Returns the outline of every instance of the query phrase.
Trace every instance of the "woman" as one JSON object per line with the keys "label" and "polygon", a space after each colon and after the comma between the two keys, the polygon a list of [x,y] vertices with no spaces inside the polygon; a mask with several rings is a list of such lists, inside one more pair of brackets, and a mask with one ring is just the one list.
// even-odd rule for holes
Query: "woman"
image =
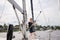
{"label": "woman", "polygon": [[29,27],[30,36],[33,36],[33,34],[35,38],[35,32],[34,23],[31,17],[29,23],[28,21]]}

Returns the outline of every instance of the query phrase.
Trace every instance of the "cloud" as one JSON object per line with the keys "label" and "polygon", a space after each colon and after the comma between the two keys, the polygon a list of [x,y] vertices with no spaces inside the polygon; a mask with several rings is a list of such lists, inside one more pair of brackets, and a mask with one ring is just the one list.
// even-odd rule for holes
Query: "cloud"
{"label": "cloud", "polygon": [[[43,10],[39,17],[37,19],[37,23],[43,25],[49,25],[47,24],[52,25],[60,25],[60,15],[58,9],[58,0],[33,0],[34,2],[33,1],[34,9],[34,16],[35,20],[36,18],[40,12],[40,10],[42,10],[43,8]],[[6,22],[15,24],[18,23],[16,16],[11,4],[7,1],[5,5],[4,3],[5,2],[0,0],[1,3],[0,3],[0,13],[3,13],[1,11],[3,11],[4,10],[3,15],[0,21],[1,22]],[[29,18],[32,17],[31,13],[31,9],[30,0],[26,0],[26,4],[27,14],[28,22],[29,20]],[[23,17],[21,13],[17,10],[17,13],[19,17],[19,18],[21,22],[23,18],[21,17]],[[22,5],[22,0],[15,0],[19,5],[19,7],[20,5],[22,9],[23,8]],[[5,6],[5,7],[2,6],[6,5]],[[3,9],[4,7],[5,9]],[[42,8],[42,9],[41,9],[41,8]]]}
{"label": "cloud", "polygon": [[[34,0],[35,2],[34,3],[36,3],[37,2],[37,4],[34,4],[34,8],[36,9],[34,11],[35,16],[37,16],[38,13],[39,13],[39,11],[41,10],[41,8],[43,9],[42,14],[38,18],[39,21],[37,21],[38,22],[38,24],[41,24],[41,25],[59,25],[60,24],[60,21],[59,21],[60,19],[59,17],[60,17],[58,8],[59,6],[58,6],[58,0],[40,0],[40,2],[38,2]],[[40,3],[40,5],[38,5]],[[39,8],[39,7],[41,7]],[[42,15],[44,15],[42,16]],[[38,6],[37,5],[38,5]],[[44,14],[43,14],[44,13]],[[44,16],[45,15],[45,16]]]}

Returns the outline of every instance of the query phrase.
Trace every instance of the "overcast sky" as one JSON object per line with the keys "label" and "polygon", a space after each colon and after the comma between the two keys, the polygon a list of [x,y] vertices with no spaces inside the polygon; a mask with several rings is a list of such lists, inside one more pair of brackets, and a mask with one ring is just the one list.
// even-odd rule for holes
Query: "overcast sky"
{"label": "overcast sky", "polygon": [[[34,18],[35,20],[37,16],[38,16],[37,21],[36,19],[37,24],[42,25],[60,25],[60,9],[59,4],[60,6],[60,1],[58,0],[33,0],[34,14]],[[6,23],[17,24],[18,24],[18,22],[14,11],[11,4],[6,0],[0,0],[0,24]],[[31,11],[30,0],[26,0],[26,4],[27,14],[28,22],[30,17],[31,19]],[[20,20],[21,22],[23,18],[22,19],[22,14],[16,9],[17,12]],[[19,4],[17,5],[21,6],[22,9],[22,0],[14,0]],[[39,12],[40,13],[41,10],[42,12],[38,17]]]}

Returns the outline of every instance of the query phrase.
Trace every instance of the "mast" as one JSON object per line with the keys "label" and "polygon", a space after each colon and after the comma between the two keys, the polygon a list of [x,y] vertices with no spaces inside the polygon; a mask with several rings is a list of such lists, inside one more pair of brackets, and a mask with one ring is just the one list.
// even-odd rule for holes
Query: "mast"
{"label": "mast", "polygon": [[31,1],[31,7],[32,17],[34,23],[34,18],[33,7],[33,0],[29,0]]}
{"label": "mast", "polygon": [[8,0],[13,6],[14,4],[14,7],[18,9],[22,14],[23,16],[23,38],[24,36],[23,40],[27,40],[26,37],[26,29],[27,21],[27,17],[26,6],[26,0],[22,0],[23,5],[23,9],[13,0]]}
{"label": "mast", "polygon": [[26,33],[26,29],[27,25],[26,27],[27,23],[27,17],[26,6],[26,0],[22,0],[23,6],[23,36],[24,36],[23,40],[27,40]]}

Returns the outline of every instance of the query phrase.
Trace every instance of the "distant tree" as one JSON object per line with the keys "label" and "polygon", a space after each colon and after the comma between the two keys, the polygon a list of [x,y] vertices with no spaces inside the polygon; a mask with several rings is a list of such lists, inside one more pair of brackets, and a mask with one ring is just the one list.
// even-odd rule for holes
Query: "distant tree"
{"label": "distant tree", "polygon": [[47,27],[45,26],[42,27],[44,28],[42,29],[47,30]]}
{"label": "distant tree", "polygon": [[0,28],[3,28],[2,24],[1,26],[0,24]]}
{"label": "distant tree", "polygon": [[42,28],[41,24],[40,27],[41,28]]}
{"label": "distant tree", "polygon": [[54,28],[52,25],[51,27],[52,31]]}
{"label": "distant tree", "polygon": [[48,24],[47,29],[50,29],[52,27],[49,25]]}
{"label": "distant tree", "polygon": [[36,30],[40,30],[41,25],[40,27],[40,25],[36,25]]}
{"label": "distant tree", "polygon": [[56,29],[60,30],[60,26],[56,26],[55,25]]}
{"label": "distant tree", "polygon": [[0,32],[3,30],[3,26],[1,24],[0,27]]}
{"label": "distant tree", "polygon": [[4,25],[4,28],[6,31],[8,26],[5,24]]}
{"label": "distant tree", "polygon": [[49,27],[50,27],[50,25],[46,26]]}

